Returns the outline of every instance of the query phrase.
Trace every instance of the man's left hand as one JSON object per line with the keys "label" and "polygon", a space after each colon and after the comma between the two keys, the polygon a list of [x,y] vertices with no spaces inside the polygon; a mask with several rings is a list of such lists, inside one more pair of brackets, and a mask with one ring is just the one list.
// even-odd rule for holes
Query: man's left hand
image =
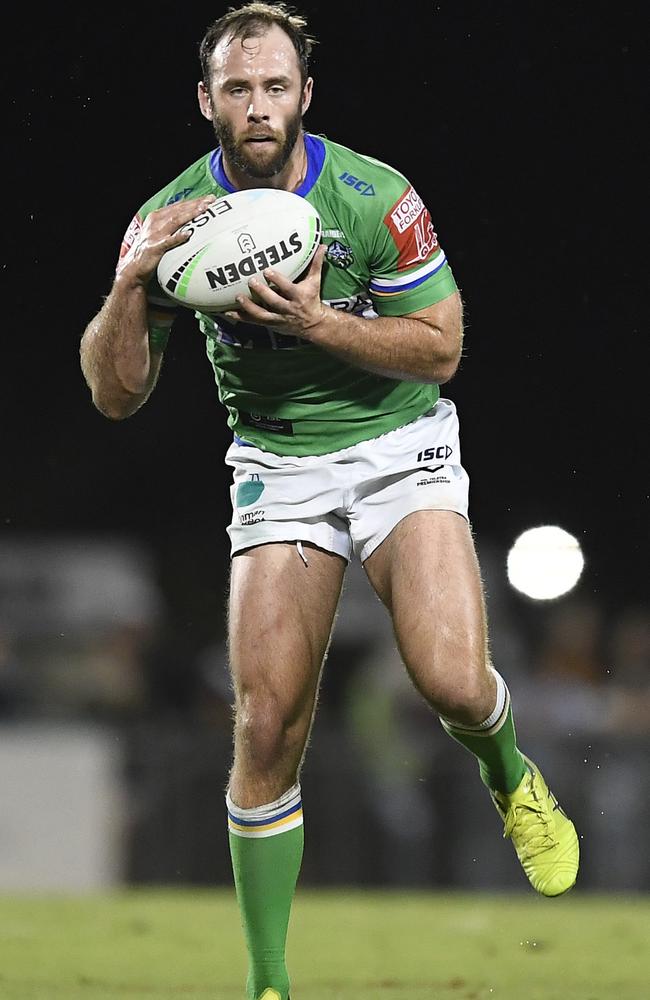
{"label": "man's left hand", "polygon": [[273,269],[264,270],[263,275],[274,287],[270,287],[259,278],[251,278],[248,285],[258,302],[241,295],[237,297],[238,309],[222,314],[229,319],[266,326],[279,332],[309,340],[311,331],[324,320],[328,308],[321,300],[320,294],[323,264],[326,248],[322,244],[316,252],[303,279],[295,283]]}

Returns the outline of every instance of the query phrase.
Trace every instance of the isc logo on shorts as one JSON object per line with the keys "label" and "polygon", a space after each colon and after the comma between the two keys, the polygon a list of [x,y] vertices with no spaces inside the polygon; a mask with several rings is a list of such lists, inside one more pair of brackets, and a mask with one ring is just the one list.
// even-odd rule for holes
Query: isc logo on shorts
{"label": "isc logo on shorts", "polygon": [[417,462],[445,459],[450,457],[453,449],[448,445],[440,445],[440,446],[428,448],[418,453],[417,458]]}

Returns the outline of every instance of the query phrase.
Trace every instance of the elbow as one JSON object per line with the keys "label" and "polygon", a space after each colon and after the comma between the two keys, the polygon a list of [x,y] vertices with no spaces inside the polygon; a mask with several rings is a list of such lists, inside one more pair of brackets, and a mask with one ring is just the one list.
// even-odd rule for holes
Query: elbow
{"label": "elbow", "polygon": [[453,378],[457,371],[459,362],[455,361],[448,364],[439,365],[437,368],[435,377],[432,381],[439,385],[442,385],[449,382]]}
{"label": "elbow", "polygon": [[454,326],[435,326],[430,331],[430,339],[428,347],[428,368],[427,377],[423,380],[429,383],[441,385],[450,381],[457,372],[461,360],[463,345],[463,334],[462,327]]}
{"label": "elbow", "polygon": [[452,357],[444,358],[437,358],[434,367],[430,381],[431,383],[441,385],[447,383],[454,377],[458,369],[460,361],[460,354],[456,354]]}
{"label": "elbow", "polygon": [[142,402],[141,398],[137,400],[124,398],[119,400],[114,398],[110,399],[102,398],[99,394],[93,393],[92,401],[96,409],[106,418],[114,422],[124,420],[136,412]]}
{"label": "elbow", "polygon": [[121,421],[133,415],[142,405],[148,397],[150,389],[147,385],[139,391],[131,391],[114,381],[108,384],[105,382],[87,375],[86,381],[91,394],[92,403],[97,411],[111,421]]}
{"label": "elbow", "polygon": [[132,414],[131,413],[112,405],[105,404],[93,399],[94,405],[98,412],[108,419],[114,422],[120,421],[125,419]]}
{"label": "elbow", "polygon": [[112,422],[118,422],[127,419],[134,411],[119,410],[115,408],[100,407],[98,404],[96,407],[101,414]]}

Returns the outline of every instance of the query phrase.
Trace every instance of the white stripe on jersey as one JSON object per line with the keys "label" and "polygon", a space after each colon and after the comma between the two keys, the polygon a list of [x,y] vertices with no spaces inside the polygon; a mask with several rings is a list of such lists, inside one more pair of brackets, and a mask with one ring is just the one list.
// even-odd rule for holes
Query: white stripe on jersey
{"label": "white stripe on jersey", "polygon": [[391,279],[372,277],[370,286],[378,290],[383,289],[399,290],[400,287],[422,279],[435,273],[443,266],[446,261],[446,257],[441,248],[435,258],[416,270],[412,271],[397,278]]}

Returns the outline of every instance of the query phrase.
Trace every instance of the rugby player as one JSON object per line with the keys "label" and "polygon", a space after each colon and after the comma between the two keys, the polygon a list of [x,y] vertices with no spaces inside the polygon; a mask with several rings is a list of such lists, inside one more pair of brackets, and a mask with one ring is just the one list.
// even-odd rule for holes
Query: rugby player
{"label": "rugby player", "polygon": [[315,709],[318,686],[347,564],[357,557],[393,621],[401,656],[413,682],[449,735],[476,757],[481,776],[533,888],[547,896],[561,895],[576,881],[579,853],[576,832],[536,767],[517,747],[509,690],[490,659],[484,595],[468,512],[468,476],[461,463],[457,409],[439,390],[457,371],[463,342],[462,299],[425,204],[400,170],[302,129],[313,91],[308,62],[313,43],[304,18],[280,4],[248,3],[211,23],[200,46],[199,107],[214,129],[217,145],[154,195],[135,215],[124,240],[112,289],[81,339],[81,367],[96,407],[111,420],[129,417],[146,401],[156,383],[176,309],[156,283],[156,267],[165,251],[185,240],[176,230],[216,198],[243,188],[264,187],[292,190],[314,204],[323,220],[323,241],[305,276],[295,285],[270,268],[264,273],[273,286],[251,277],[257,301],[242,296],[235,311],[222,315],[197,315],[233,439],[225,460],[233,469],[229,614],[229,653],[235,694],[234,753],[226,795],[234,879],[249,956],[247,1000],[288,1000],[290,985],[285,960],[287,928],[304,847],[300,771]]}

